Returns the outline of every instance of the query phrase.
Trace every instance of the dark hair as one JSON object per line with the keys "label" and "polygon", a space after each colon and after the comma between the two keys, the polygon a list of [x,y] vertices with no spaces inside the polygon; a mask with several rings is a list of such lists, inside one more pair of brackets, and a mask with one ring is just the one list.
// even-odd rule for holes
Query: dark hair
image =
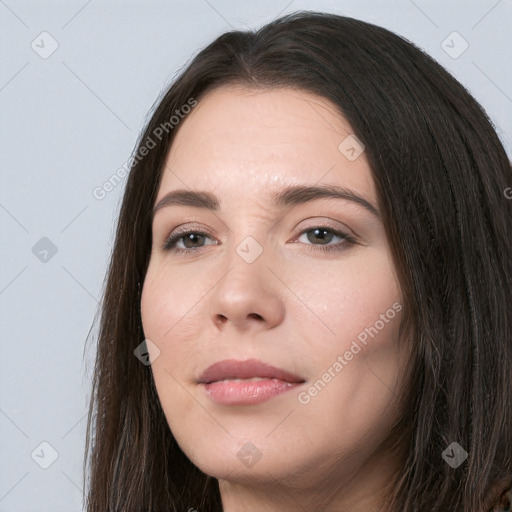
{"label": "dark hair", "polygon": [[[406,410],[401,421],[401,445],[405,450],[403,470],[396,478],[387,511],[484,511],[491,487],[512,480],[512,297],[512,201],[505,199],[503,191],[512,184],[512,173],[507,156],[486,113],[460,83],[416,46],[385,29],[357,20],[331,14],[301,12],[279,18],[255,32],[234,31],[221,35],[194,58],[160,99],[138,142],[126,186],[101,305],[101,318],[88,424],[84,475],[89,474],[87,512],[187,510],[222,511],[218,482],[195,467],[177,445],[159,403],[150,367],[142,364],[132,353],[144,339],[140,310],[140,290],[148,266],[152,242],[152,209],[161,179],[163,165],[177,129],[168,119],[193,99],[198,101],[214,88],[235,83],[254,88],[294,87],[330,100],[351,125],[355,135],[364,143],[403,295],[404,313],[400,341],[413,349]],[[470,454],[456,470],[442,460],[442,452],[455,441]],[[147,152],[140,151],[150,138],[157,145]]]}

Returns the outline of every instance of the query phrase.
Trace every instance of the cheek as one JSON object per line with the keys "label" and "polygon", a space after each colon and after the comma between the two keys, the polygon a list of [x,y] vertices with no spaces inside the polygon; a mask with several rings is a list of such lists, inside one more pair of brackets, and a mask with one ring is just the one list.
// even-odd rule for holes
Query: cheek
{"label": "cheek", "polygon": [[187,319],[184,300],[178,300],[177,284],[162,272],[154,272],[150,265],[145,279],[141,297],[141,319],[145,338],[157,347],[158,358],[153,357],[151,367],[160,399],[174,396],[175,392],[173,382],[174,373],[180,368],[178,361],[182,361],[186,356],[186,351],[191,345],[177,342],[182,336],[182,330],[187,324]]}
{"label": "cheek", "polygon": [[363,257],[352,257],[338,263],[326,266],[324,271],[320,268],[299,271],[295,268],[289,274],[287,283],[300,299],[293,307],[292,315],[300,324],[301,331],[307,333],[310,344],[309,351],[318,361],[322,354],[332,355],[333,350],[342,353],[350,348],[351,342],[359,336],[363,342],[375,333],[374,326],[379,332],[379,336],[372,336],[375,340],[374,346],[395,344],[400,312],[402,308],[401,290],[390,259],[380,251],[372,252],[368,248]]}
{"label": "cheek", "polygon": [[381,425],[381,416],[389,405],[397,398],[395,393],[402,363],[399,359],[398,336],[403,307],[400,287],[390,260],[377,252],[372,255],[368,253],[366,258],[352,259],[347,264],[327,273],[322,281],[330,284],[321,286],[320,280],[303,280],[302,289],[310,310],[315,312],[309,325],[305,321],[302,327],[308,345],[305,353],[312,358],[314,369],[309,388],[297,399],[313,417],[323,417],[327,423],[330,418],[340,418],[347,429],[368,428]]}
{"label": "cheek", "polygon": [[[371,454],[385,437],[396,420],[400,411],[399,380],[402,365],[397,346],[397,338],[401,317],[400,302],[390,303],[384,299],[382,308],[377,304],[373,310],[367,309],[365,313],[344,323],[340,321],[336,324],[337,334],[330,347],[322,349],[323,353],[315,361],[315,374],[308,382],[309,386],[297,395],[298,415],[301,419],[301,442],[313,444],[318,437],[320,424],[322,438],[326,441],[324,457],[339,457],[340,453],[353,454],[354,462]],[[380,319],[380,313],[386,314],[388,310],[387,321]]]}
{"label": "cheek", "polygon": [[149,267],[145,279],[141,297],[141,318],[145,337],[155,343],[160,351],[158,359],[151,365],[158,391],[164,393],[167,399],[174,399],[171,387],[179,390],[183,384],[187,385],[191,383],[192,376],[196,370],[198,354],[198,343],[204,342],[205,332],[209,320],[205,311],[205,301],[215,282],[215,277],[212,273],[200,276],[188,270],[159,263]]}
{"label": "cheek", "polygon": [[187,384],[184,379],[184,361],[194,361],[194,344],[185,342],[185,338],[190,339],[199,336],[201,329],[193,315],[193,310],[191,306],[195,301],[188,297],[187,288],[170,276],[161,272],[155,273],[148,269],[141,297],[141,314],[144,336],[157,346],[158,356],[152,359],[151,368],[158,396],[171,431],[176,429],[180,422],[180,418],[192,412],[195,405],[184,388]]}
{"label": "cheek", "polygon": [[165,341],[165,346],[160,348],[164,350],[173,345],[173,340],[182,340],[192,338],[203,330],[207,319],[203,317],[199,318],[202,305],[201,298],[207,294],[214,284],[212,277],[198,278],[197,274],[188,275],[188,271],[178,268],[173,268],[163,263],[157,263],[149,267],[144,283],[141,299],[141,315],[144,332],[147,338],[153,337],[161,343]]}

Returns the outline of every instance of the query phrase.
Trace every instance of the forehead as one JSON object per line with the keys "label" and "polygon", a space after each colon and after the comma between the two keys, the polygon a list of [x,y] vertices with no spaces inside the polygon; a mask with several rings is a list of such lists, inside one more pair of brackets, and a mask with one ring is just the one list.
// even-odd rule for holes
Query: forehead
{"label": "forehead", "polygon": [[218,195],[228,197],[256,194],[260,198],[287,185],[331,183],[350,188],[375,200],[374,184],[364,153],[351,161],[339,147],[353,134],[349,123],[329,101],[306,91],[287,88],[257,90],[236,86],[224,86],[209,92],[181,123],[166,160],[159,197],[172,189],[188,187],[215,190]]}

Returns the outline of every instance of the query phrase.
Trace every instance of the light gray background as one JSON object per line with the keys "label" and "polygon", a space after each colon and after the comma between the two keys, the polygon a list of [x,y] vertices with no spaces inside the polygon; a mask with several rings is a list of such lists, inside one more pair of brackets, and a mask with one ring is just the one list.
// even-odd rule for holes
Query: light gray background
{"label": "light gray background", "polygon": [[[219,34],[233,28],[255,28],[284,13],[302,9],[322,10],[351,16],[381,25],[414,41],[453,73],[478,99],[490,115],[507,150],[512,156],[512,0],[449,1],[408,0],[364,1],[239,1],[235,0],[151,1],[42,1],[0,0],[0,161],[1,177],[0,200],[0,318],[1,324],[0,395],[0,512],[29,511],[82,511],[81,473],[92,351],[87,352],[83,363],[84,342],[94,317],[111,248],[113,229],[125,180],[100,201],[93,196],[93,189],[103,184],[128,158],[155,99],[189,58]],[[51,49],[52,40],[40,34],[46,30],[58,44],[57,50],[45,59],[40,56]],[[52,449],[40,443],[48,442],[59,455],[46,470],[39,466],[52,462]],[[56,254],[40,252],[48,248],[46,236],[57,249]],[[448,36],[456,30],[470,47],[455,59],[465,43],[459,36]]]}

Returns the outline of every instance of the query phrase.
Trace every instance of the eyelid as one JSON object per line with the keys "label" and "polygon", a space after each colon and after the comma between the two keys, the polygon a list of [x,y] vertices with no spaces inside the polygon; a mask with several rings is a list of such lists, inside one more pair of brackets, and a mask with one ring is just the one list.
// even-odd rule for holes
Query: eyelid
{"label": "eyelid", "polygon": [[[340,232],[347,235],[353,239],[358,240],[361,238],[356,231],[350,228],[344,223],[326,217],[318,216],[311,216],[301,221],[296,227],[294,238],[299,235],[308,230],[319,227],[327,228],[335,232]],[[302,224],[309,221],[306,225]]]}
{"label": "eyelid", "polygon": [[292,243],[299,243],[299,238],[309,231],[316,229],[326,230],[329,231],[336,236],[342,241],[332,245],[324,244],[303,244],[309,247],[315,247],[318,249],[326,249],[330,248],[334,250],[342,245],[348,244],[353,245],[358,243],[358,239],[349,232],[347,232],[351,230],[346,230],[342,229],[334,228],[326,224],[319,223],[316,225],[314,225],[300,229],[297,234],[292,240]]}
{"label": "eyelid", "polygon": [[175,236],[179,234],[185,234],[192,231],[193,232],[201,233],[203,232],[209,236],[213,236],[213,235],[209,229],[197,226],[198,225],[191,225],[187,224],[185,225],[181,225],[176,228],[169,234],[167,238],[171,236]]}

